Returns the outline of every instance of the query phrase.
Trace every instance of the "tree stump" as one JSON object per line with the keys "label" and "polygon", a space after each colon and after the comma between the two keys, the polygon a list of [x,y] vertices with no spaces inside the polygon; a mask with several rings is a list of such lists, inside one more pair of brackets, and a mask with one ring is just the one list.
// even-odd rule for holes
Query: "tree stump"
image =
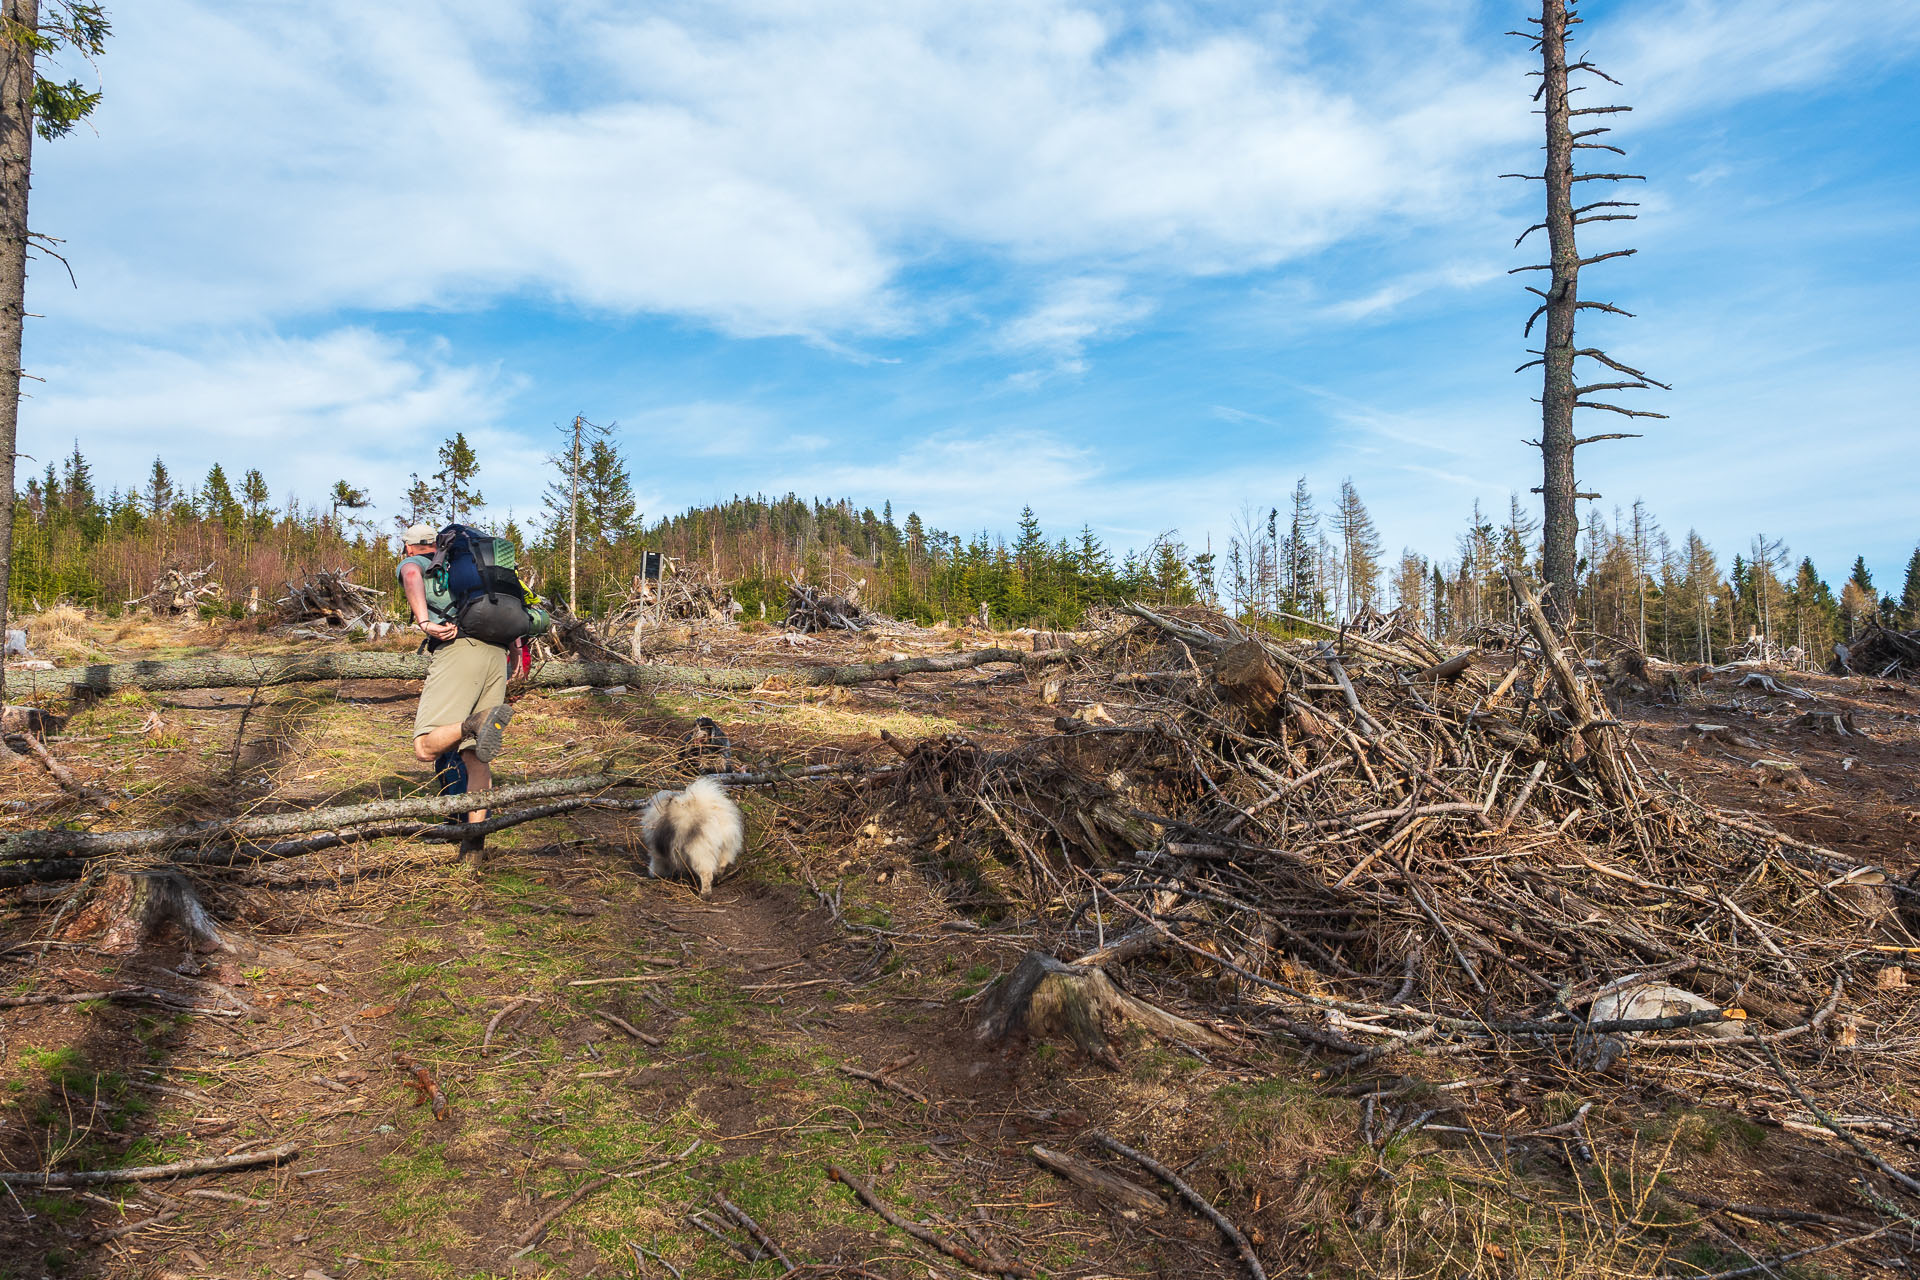
{"label": "tree stump", "polygon": [[1227,1042],[1211,1030],[1119,991],[1099,967],[1070,965],[1042,952],[1030,950],[1013,972],[995,986],[987,1001],[987,1011],[976,1031],[980,1039],[992,1041],[1031,1040],[1064,1033],[1088,1057],[1112,1068],[1120,1065],[1107,1040],[1107,1028],[1129,1021],[1159,1037],[1195,1046],[1225,1047]]}
{"label": "tree stump", "polygon": [[1253,639],[1234,646],[1220,655],[1213,666],[1213,677],[1222,697],[1229,702],[1246,709],[1256,717],[1268,717],[1285,701],[1286,681],[1273,666],[1261,644]]}
{"label": "tree stump", "polygon": [[68,940],[100,936],[97,949],[107,954],[129,955],[162,941],[171,931],[189,948],[233,951],[185,877],[173,872],[109,873],[77,914],[64,935]]}
{"label": "tree stump", "polygon": [[19,705],[8,705],[0,709],[0,732],[44,737],[46,733],[57,728],[60,721],[53,714],[38,707]]}
{"label": "tree stump", "polygon": [[1789,727],[1811,730],[1816,733],[1827,734],[1837,737],[1867,736],[1855,723],[1851,712],[1810,711],[1801,714],[1789,722]]}

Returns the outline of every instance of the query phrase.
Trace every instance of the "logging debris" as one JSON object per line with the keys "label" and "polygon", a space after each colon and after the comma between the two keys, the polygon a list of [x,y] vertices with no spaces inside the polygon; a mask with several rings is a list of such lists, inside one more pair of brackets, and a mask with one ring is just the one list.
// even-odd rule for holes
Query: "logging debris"
{"label": "logging debris", "polygon": [[351,581],[347,570],[323,570],[309,573],[299,581],[287,581],[285,594],[274,603],[277,616],[284,623],[303,623],[318,622],[344,633],[355,628],[371,631],[384,626],[386,592]]}
{"label": "logging debris", "polygon": [[159,575],[148,592],[124,602],[131,609],[144,609],[158,616],[175,616],[197,609],[202,603],[214,603],[224,599],[224,586],[211,578],[216,566],[209,564],[198,570],[171,567]]}
{"label": "logging debris", "polygon": [[[894,828],[938,832],[945,847],[1008,867],[1007,892],[1026,895],[1047,921],[1038,954],[986,995],[986,1031],[1014,1030],[1054,956],[1073,957],[1083,986],[1029,1029],[1072,1039],[1094,1061],[1113,1060],[1112,1017],[1071,1017],[1103,978],[1145,997],[1161,976],[1176,980],[1168,1012],[1239,1037],[1293,1039],[1332,1076],[1442,1051],[1500,1075],[1525,1056],[1618,1076],[1618,1063],[1774,1046],[1826,1112],[1877,1115],[1889,1104],[1862,1099],[1856,1073],[1898,1060],[1920,1024],[1902,989],[1879,986],[1876,946],[1913,947],[1910,888],[1883,870],[1706,807],[1655,770],[1614,719],[1603,696],[1614,676],[1553,627],[1521,583],[1523,629],[1467,662],[1400,618],[1378,617],[1367,629],[1306,640],[1277,640],[1207,609],[1134,607],[1048,670],[1047,687],[1061,705],[1102,706],[1111,725],[1060,718],[1060,732],[993,749],[960,734],[886,741],[902,762],[878,797]],[[1863,1142],[1910,1130],[1915,1118],[1894,1107]],[[1843,1061],[1824,1050],[1854,1034]]]}
{"label": "logging debris", "polygon": [[607,633],[618,635],[671,622],[689,622],[728,626],[744,611],[733,595],[732,584],[695,566],[679,566],[657,579],[635,578],[627,598],[608,612]]}
{"label": "logging debris", "polygon": [[438,1082],[429,1069],[418,1062],[410,1055],[395,1049],[393,1056],[394,1065],[409,1075],[407,1085],[416,1092],[414,1106],[429,1105],[435,1120],[444,1122],[451,1118],[450,1103]]}
{"label": "logging debris", "polygon": [[859,603],[860,583],[853,584],[842,594],[832,594],[826,590],[796,580],[789,583],[785,625],[788,631],[805,634],[836,631],[864,631],[878,624],[879,618],[865,610]]}
{"label": "logging debris", "polygon": [[1835,658],[1828,671],[1835,675],[1857,674],[1879,678],[1897,678],[1909,680],[1920,678],[1920,631],[1901,631],[1870,622],[1849,642],[1835,646]]}

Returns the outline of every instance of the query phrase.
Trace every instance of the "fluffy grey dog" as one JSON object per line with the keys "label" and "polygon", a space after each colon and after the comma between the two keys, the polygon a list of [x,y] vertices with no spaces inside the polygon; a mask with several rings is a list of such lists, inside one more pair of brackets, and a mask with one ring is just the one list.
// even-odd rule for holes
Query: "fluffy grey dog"
{"label": "fluffy grey dog", "polygon": [[739,810],[718,781],[703,776],[683,791],[657,793],[642,815],[641,833],[650,855],[650,873],[657,878],[683,874],[696,882],[702,899],[710,897],[712,882],[736,863],[744,846],[744,824]]}

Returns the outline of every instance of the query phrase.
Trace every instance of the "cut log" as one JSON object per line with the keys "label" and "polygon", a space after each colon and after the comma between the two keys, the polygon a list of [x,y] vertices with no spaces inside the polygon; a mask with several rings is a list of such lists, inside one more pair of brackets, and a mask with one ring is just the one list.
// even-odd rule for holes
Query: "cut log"
{"label": "cut log", "polygon": [[1075,1157],[1038,1145],[1030,1147],[1030,1154],[1037,1163],[1082,1188],[1113,1207],[1124,1218],[1134,1220],[1143,1215],[1158,1217],[1165,1214],[1169,1207],[1159,1195],[1135,1182],[1109,1173]]}
{"label": "cut log", "polygon": [[1452,680],[1458,678],[1471,668],[1473,659],[1478,651],[1474,649],[1469,649],[1463,653],[1410,674],[1408,678],[1414,680]]}
{"label": "cut log", "polygon": [[1238,644],[1227,650],[1216,660],[1213,670],[1214,680],[1223,698],[1259,716],[1269,715],[1284,702],[1287,687],[1284,678],[1274,668],[1263,645],[1255,639]]}
{"label": "cut log", "polygon": [[174,934],[190,948],[232,951],[189,882],[178,873],[109,873],[63,933],[67,941],[100,936],[95,948],[107,954],[128,955],[145,949]]}
{"label": "cut log", "polygon": [[[83,692],[104,693],[129,687],[156,690],[272,686],[335,680],[424,679],[429,661],[424,655],[356,652],[327,652],[289,657],[253,658],[219,655],[201,658],[91,665],[45,671],[10,671],[8,693],[27,698]],[[551,662],[538,665],[524,679],[524,687],[543,688],[634,686],[668,686],[736,691],[750,689],[774,678],[796,687],[852,685],[924,672],[950,672],[995,663],[1045,667],[1065,658],[1059,650],[1032,654],[995,646],[981,650],[875,663],[793,668],[709,668],[660,664],[639,665],[593,662]]]}
{"label": "cut log", "polygon": [[[197,865],[223,865],[294,857],[371,839],[398,836],[434,841],[466,841],[533,820],[585,808],[632,809],[644,807],[646,799],[602,794],[619,788],[655,787],[657,780],[589,775],[536,781],[476,793],[379,801],[276,815],[142,831],[80,831],[57,829],[14,833],[0,838],[0,887],[73,878],[84,873],[85,859],[109,855],[194,850],[176,855],[175,862]],[[865,771],[850,765],[812,765],[795,769],[706,775],[724,786],[757,786],[818,779]],[[430,823],[478,807],[481,795],[494,814],[481,824]],[[550,803],[505,812],[506,806],[553,798]],[[326,833],[298,839],[280,839],[308,832]]]}
{"label": "cut log", "polygon": [[1107,1026],[1132,1021],[1158,1037],[1196,1046],[1225,1047],[1228,1042],[1211,1030],[1119,991],[1100,967],[1068,965],[1043,952],[1029,951],[1012,973],[999,982],[988,997],[987,1012],[976,1030],[979,1038],[1000,1043],[1013,1038],[1029,1040],[1065,1033],[1088,1057],[1111,1067],[1119,1064],[1107,1041]]}

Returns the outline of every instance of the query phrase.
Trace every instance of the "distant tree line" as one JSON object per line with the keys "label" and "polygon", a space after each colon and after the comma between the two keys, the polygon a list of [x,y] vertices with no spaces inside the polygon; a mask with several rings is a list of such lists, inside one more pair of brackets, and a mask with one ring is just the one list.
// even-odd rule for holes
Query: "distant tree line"
{"label": "distant tree line", "polygon": [[[1506,566],[1538,577],[1538,527],[1515,495],[1499,520],[1475,506],[1449,555],[1431,557],[1410,549],[1389,565],[1370,514],[1350,479],[1323,510],[1302,478],[1282,504],[1241,511],[1222,555],[1191,549],[1171,530],[1141,548],[1115,551],[1087,526],[1070,536],[1049,536],[1032,508],[1023,508],[1011,535],[941,530],[884,502],[878,511],[843,499],[741,496],[646,523],[615,433],[599,432],[556,454],[542,507],[524,526],[510,511],[492,527],[519,547],[526,574],[549,595],[566,587],[569,550],[574,551],[580,611],[600,611],[627,597],[644,549],[730,581],[748,616],[780,617],[790,579],[859,592],[871,608],[923,622],[976,616],[983,602],[997,625],[1074,626],[1094,607],[1135,599],[1167,604],[1214,603],[1250,623],[1285,628],[1298,618],[1335,624],[1369,608],[1400,607],[1420,625],[1454,637],[1513,618]],[[273,492],[257,467],[234,473],[217,464],[196,480],[179,477],[156,457],[142,485],[102,491],[81,448],[26,480],[14,503],[11,589],[23,609],[63,600],[115,613],[169,567],[213,565],[228,590],[224,610],[240,616],[251,598],[268,607],[287,582],[319,569],[350,569],[361,582],[389,588],[400,530],[416,522],[485,521],[480,456],[463,434],[439,447],[436,471],[411,475],[385,528],[367,516],[374,498],[342,479],[311,497]],[[1920,548],[1916,549],[1898,596],[1880,592],[1860,559],[1835,592],[1804,556],[1796,564],[1780,539],[1757,536],[1726,565],[1695,531],[1673,539],[1638,502],[1626,511],[1588,513],[1578,566],[1577,624],[1676,661],[1711,661],[1751,634],[1819,656],[1871,619],[1920,628]]]}

